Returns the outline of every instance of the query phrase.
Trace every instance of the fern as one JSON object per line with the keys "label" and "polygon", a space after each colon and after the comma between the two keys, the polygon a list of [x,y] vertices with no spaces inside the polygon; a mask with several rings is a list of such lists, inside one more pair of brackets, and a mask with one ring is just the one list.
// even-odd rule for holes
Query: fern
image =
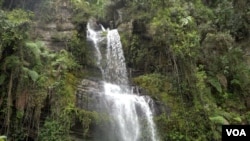
{"label": "fern", "polygon": [[42,46],[43,46],[41,42],[26,42],[26,48],[30,51],[32,51],[30,52],[34,55],[36,62],[36,64],[41,64],[41,57],[40,59],[41,54],[41,50]]}
{"label": "fern", "polygon": [[237,116],[238,117],[233,118],[234,120],[240,123],[242,122],[242,121],[241,117]]}
{"label": "fern", "polygon": [[210,120],[216,124],[225,124],[223,125],[227,124],[226,125],[230,123],[223,117],[221,116],[212,116],[214,117],[209,117]]}
{"label": "fern", "polygon": [[222,93],[222,89],[221,85],[217,79],[212,78],[207,81],[220,93]]}
{"label": "fern", "polygon": [[30,77],[34,82],[39,78],[39,75],[36,71],[30,70],[29,69],[28,73]]}
{"label": "fern", "polygon": [[25,67],[23,67],[23,71],[28,74],[28,76],[33,80],[31,81],[36,82],[39,77],[39,75],[36,71],[29,69]]}

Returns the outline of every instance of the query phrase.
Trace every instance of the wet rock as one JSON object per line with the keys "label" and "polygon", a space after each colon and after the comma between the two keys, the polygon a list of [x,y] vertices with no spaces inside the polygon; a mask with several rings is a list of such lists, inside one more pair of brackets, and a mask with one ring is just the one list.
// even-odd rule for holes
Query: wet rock
{"label": "wet rock", "polygon": [[96,30],[94,31],[102,30],[102,28],[100,24],[97,19],[93,18],[90,18],[88,22],[91,29]]}
{"label": "wet rock", "polygon": [[75,29],[73,28],[75,28],[73,24],[69,22],[65,22],[67,23],[57,24],[57,30],[60,31],[70,31]]}
{"label": "wet rock", "polygon": [[102,85],[100,81],[96,81],[87,79],[83,79],[79,85],[78,86],[76,94],[76,99],[77,99],[76,103],[78,107],[84,109],[92,111],[97,111],[101,109],[100,101],[103,97],[102,91],[103,89]]}
{"label": "wet rock", "polygon": [[44,26],[40,26],[44,28],[44,30],[56,30],[57,26],[56,23],[50,23]]}
{"label": "wet rock", "polygon": [[155,115],[160,115],[164,113],[166,113],[166,115],[170,115],[171,113],[171,108],[159,101],[155,101],[154,104],[154,111]]}

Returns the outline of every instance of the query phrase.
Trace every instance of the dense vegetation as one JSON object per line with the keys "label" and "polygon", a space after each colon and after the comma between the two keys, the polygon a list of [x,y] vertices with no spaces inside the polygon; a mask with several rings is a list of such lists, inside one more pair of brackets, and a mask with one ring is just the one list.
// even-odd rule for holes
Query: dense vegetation
{"label": "dense vegetation", "polygon": [[[82,77],[83,73],[78,73],[83,68],[85,63],[80,63],[82,57],[76,59],[77,55],[73,52],[63,49],[59,51],[54,51],[48,48],[38,39],[33,37],[32,25],[35,20],[48,19],[46,14],[38,19],[35,17],[34,12],[22,7],[17,3],[14,4],[7,1],[2,3],[4,9],[0,11],[0,64],[1,68],[0,83],[0,89],[1,93],[0,98],[0,102],[1,134],[5,135],[11,140],[30,140],[34,139],[41,140],[69,140],[70,129],[74,124],[76,120],[81,122],[87,131],[90,118],[95,118],[95,113],[91,113],[77,108],[75,105],[75,91],[78,79]],[[70,43],[69,49],[79,45],[78,48],[82,48],[75,37]],[[48,1],[44,1],[41,5],[42,8],[53,8],[45,6]],[[15,7],[5,8],[12,4]],[[23,4],[27,5],[32,1]],[[51,16],[49,20],[53,20]],[[54,2],[50,4],[55,4]]]}
{"label": "dense vegetation", "polygon": [[[120,30],[127,65],[131,72],[131,81],[139,86],[158,103],[164,107],[155,118],[161,140],[182,141],[198,140],[203,141],[220,140],[221,124],[250,124],[250,81],[249,56],[250,32],[250,3],[245,0],[127,0],[40,0],[35,3],[31,0],[0,0],[0,124],[0,135],[5,135],[12,140],[70,140],[70,134],[76,122],[80,123],[83,128],[82,134],[87,138],[91,138],[91,126],[102,122],[98,113],[88,111],[78,108],[75,104],[75,91],[79,78],[91,76],[89,69],[93,68],[93,62],[90,48],[86,42],[86,23],[90,17],[94,17],[106,27],[111,26]],[[58,14],[58,8],[63,3],[67,3],[67,7],[73,13],[72,21],[76,28],[66,47],[58,51],[49,48],[41,41],[33,36],[33,24],[38,21],[46,24],[57,20]],[[57,41],[66,39],[57,36]]]}

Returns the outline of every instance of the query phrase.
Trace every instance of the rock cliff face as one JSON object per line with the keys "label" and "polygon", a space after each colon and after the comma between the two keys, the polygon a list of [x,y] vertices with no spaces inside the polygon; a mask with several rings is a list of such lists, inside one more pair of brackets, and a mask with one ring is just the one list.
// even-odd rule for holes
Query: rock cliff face
{"label": "rock cliff face", "polygon": [[[42,9],[42,7],[36,7],[35,14],[35,18],[37,19],[33,26],[33,29],[31,34],[33,34],[33,38],[38,39],[44,42],[46,46],[53,50],[58,51],[67,48],[67,45],[69,40],[73,34],[75,30],[75,27],[72,22],[72,12],[70,4],[66,1],[62,0],[59,2],[54,4],[57,6],[55,7],[54,8],[52,4],[51,7],[46,9]],[[44,10],[48,10],[50,12],[51,10],[51,13],[45,13],[49,15],[47,15],[43,14]],[[43,21],[46,19],[47,17],[47,21]]]}
{"label": "rock cliff face", "polygon": [[101,94],[101,90],[103,89],[102,85],[100,81],[87,79],[83,79],[79,85],[78,85],[76,93],[76,103],[77,107],[88,110],[93,111],[97,111],[101,108],[99,104],[98,104],[101,98],[102,100],[103,95]]}

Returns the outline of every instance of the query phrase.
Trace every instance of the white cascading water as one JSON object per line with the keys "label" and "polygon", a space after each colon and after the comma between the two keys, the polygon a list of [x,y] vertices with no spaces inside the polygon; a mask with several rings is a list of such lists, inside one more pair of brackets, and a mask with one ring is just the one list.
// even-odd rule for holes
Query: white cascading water
{"label": "white cascading water", "polygon": [[[102,99],[103,106],[108,114],[112,122],[112,126],[108,127],[113,129],[104,129],[111,132],[116,132],[114,133],[109,133],[118,137],[118,139],[111,139],[117,141],[139,141],[143,140],[150,141],[158,141],[155,125],[153,121],[153,113],[150,106],[151,100],[148,96],[139,96],[139,94],[133,93],[130,89],[128,84],[128,80],[126,66],[119,34],[116,29],[106,31],[102,26],[102,30],[97,31],[91,28],[90,24],[88,22],[87,29],[87,38],[93,42],[95,47],[97,60],[97,64],[103,75],[104,99]],[[104,40],[106,37],[107,43],[105,51],[101,51],[103,46],[100,45]]]}

